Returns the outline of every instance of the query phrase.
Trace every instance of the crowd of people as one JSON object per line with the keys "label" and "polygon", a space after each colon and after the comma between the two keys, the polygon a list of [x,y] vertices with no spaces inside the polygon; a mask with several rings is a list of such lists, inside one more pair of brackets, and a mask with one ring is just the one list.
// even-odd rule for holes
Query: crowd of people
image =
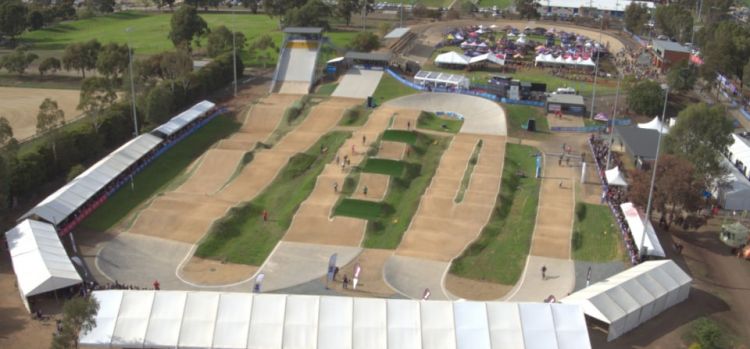
{"label": "crowd of people", "polygon": [[650,56],[648,57],[649,61],[645,62],[643,58],[641,58],[644,54],[648,55],[647,49],[644,46],[637,49],[626,48],[615,54],[615,58],[616,66],[619,67],[624,75],[633,75],[638,80],[649,79],[654,80],[658,80],[659,74],[659,70],[650,61]]}
{"label": "crowd of people", "polygon": [[[602,184],[603,193],[602,196],[602,201],[608,204],[617,222],[631,262],[634,265],[638,264],[640,260],[638,249],[633,238],[630,228],[620,207],[621,204],[627,201],[627,194],[623,187],[617,186],[608,186],[605,174],[607,158],[609,151],[609,146],[605,140],[592,134],[589,139],[592,150]],[[621,162],[616,153],[612,152],[610,162],[614,166],[618,166]]]}

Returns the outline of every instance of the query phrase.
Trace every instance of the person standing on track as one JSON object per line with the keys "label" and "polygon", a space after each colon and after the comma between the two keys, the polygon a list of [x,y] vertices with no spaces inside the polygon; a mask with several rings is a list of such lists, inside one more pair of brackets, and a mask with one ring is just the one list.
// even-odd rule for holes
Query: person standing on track
{"label": "person standing on track", "polygon": [[268,213],[268,212],[265,208],[262,213],[262,216],[264,223],[267,223],[269,214]]}

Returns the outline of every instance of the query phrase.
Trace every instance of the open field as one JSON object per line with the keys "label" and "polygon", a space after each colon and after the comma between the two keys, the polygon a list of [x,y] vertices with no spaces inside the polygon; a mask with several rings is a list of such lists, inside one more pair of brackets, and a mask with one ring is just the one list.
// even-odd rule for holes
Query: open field
{"label": "open field", "polygon": [[603,205],[595,205],[584,203],[577,203],[584,206],[582,217],[577,214],[573,233],[572,245],[573,259],[594,262],[607,262],[622,259],[621,238],[611,212],[607,206]]}
{"label": "open field", "polygon": [[108,230],[124,218],[134,209],[164,188],[183,171],[199,156],[205,152],[212,144],[236,131],[241,126],[231,116],[220,116],[210,122],[201,129],[176,145],[153,162],[135,177],[133,186],[126,185],[111,197],[81,224],[87,228],[99,231]]}
{"label": "open field", "polygon": [[[524,264],[529,251],[534,226],[539,195],[539,181],[533,177],[536,159],[529,154],[536,153],[536,148],[508,143],[503,171],[500,193],[496,206],[488,223],[483,229],[479,238],[467,248],[461,256],[453,261],[450,272],[458,276],[476,280],[490,281],[507,285],[515,284],[523,272]],[[519,171],[527,175],[523,177],[516,176]]]}
{"label": "open field", "polygon": [[76,110],[79,100],[79,92],[75,90],[56,89],[23,88],[5,87],[0,87],[0,115],[7,118],[13,130],[14,137],[20,141],[34,135],[36,132],[37,113],[40,105],[46,97],[57,101],[59,108],[64,111],[66,120],[69,121],[76,118],[81,114]]}
{"label": "open field", "polygon": [[507,112],[507,121],[509,133],[512,136],[522,137],[530,133],[520,127],[525,123],[530,119],[534,119],[536,122],[536,133],[549,133],[548,119],[544,115],[542,109],[534,107],[507,104],[503,106]]}
{"label": "open field", "polygon": [[402,84],[388,74],[384,74],[381,79],[373,95],[374,98],[377,105],[381,105],[386,101],[399,97],[418,93],[419,92]]}
{"label": "open field", "polygon": [[428,112],[424,112],[420,114],[416,127],[430,130],[446,132],[457,134],[463,124],[463,120],[461,120],[444,116],[438,116],[433,113]]}

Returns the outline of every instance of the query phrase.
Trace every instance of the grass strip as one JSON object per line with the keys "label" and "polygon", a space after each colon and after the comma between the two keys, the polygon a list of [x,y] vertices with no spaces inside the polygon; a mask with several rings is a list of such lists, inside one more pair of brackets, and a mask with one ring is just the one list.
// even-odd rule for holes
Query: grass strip
{"label": "grass strip", "polygon": [[321,85],[317,88],[316,94],[321,95],[330,96],[335,90],[338,86],[338,83],[329,83]]}
{"label": "grass strip", "polygon": [[389,100],[413,94],[420,92],[403,84],[391,76],[387,73],[384,73],[373,95],[376,103],[380,105]]}
{"label": "grass strip", "polygon": [[389,141],[405,143],[410,145],[414,145],[417,141],[417,135],[414,131],[400,130],[387,130],[382,134],[381,141]]}
{"label": "grass strip", "polygon": [[417,127],[419,128],[443,132],[447,132],[457,134],[463,124],[463,120],[442,116],[438,116],[433,113],[423,111],[418,118]]}
{"label": "grass strip", "polygon": [[135,176],[133,187],[127,184],[112,196],[90,216],[82,222],[84,227],[98,231],[105,231],[111,228],[125,217],[135,208],[158,193],[183,172],[195,159],[206,151],[211,145],[238,130],[241,125],[234,119],[233,115],[223,115],[214,119],[199,130],[177,144],[155,160],[141,172]]}
{"label": "grass strip", "polygon": [[403,175],[406,165],[404,162],[396,160],[386,159],[368,158],[366,162],[362,167],[362,172],[368,173],[372,173],[388,175],[394,177],[399,177]]}
{"label": "grass strip", "polygon": [[[257,197],[244,205],[231,209],[227,216],[216,222],[205,239],[200,242],[195,254],[199,257],[223,260],[232,263],[255,265],[261,265],[290,226],[293,217],[299,206],[310,194],[314,188],[317,178],[323,170],[325,165],[335,157],[336,152],[352,134],[350,132],[329,132],[304,153],[299,153],[293,156],[270,185]],[[269,222],[264,223],[262,217],[263,210],[269,211]],[[321,148],[328,148],[328,152],[320,153]]]}
{"label": "grass strip", "polygon": [[282,120],[269,137],[268,137],[267,142],[269,146],[276,143],[292,130],[306,118],[313,106],[319,104],[322,100],[318,98],[311,98],[308,94],[295,101],[285,110]]}
{"label": "grass strip", "polygon": [[[538,153],[535,148],[527,146],[508,143],[507,145],[500,193],[489,221],[482,231],[478,239],[469,246],[460,257],[454,260],[449,272],[461,277],[510,285],[514,285],[522,274],[526,257],[529,252],[538,203],[540,183],[533,175],[535,168],[535,159],[532,155]],[[517,172],[523,172],[526,176],[518,176]]]}
{"label": "grass strip", "polygon": [[345,216],[364,219],[367,220],[373,220],[377,219],[387,212],[383,203],[364,200],[360,200],[348,198],[344,198],[334,210],[334,215],[341,216]]}
{"label": "grass strip", "polygon": [[367,108],[365,104],[362,104],[346,110],[341,120],[338,125],[341,126],[361,126],[365,124],[371,114],[373,109]]}
{"label": "grass strip", "polygon": [[364,243],[364,247],[369,248],[394,249],[399,245],[401,239],[418,207],[421,197],[431,181],[435,173],[442,155],[449,143],[450,138],[417,133],[417,140],[409,155],[403,160],[406,164],[403,175],[391,178],[388,191],[382,202],[384,207],[379,218],[368,221]]}
{"label": "grass strip", "polygon": [[576,217],[574,227],[572,240],[573,252],[573,259],[594,262],[607,262],[622,259],[622,254],[619,247],[620,242],[614,219],[611,212],[607,206],[591,204],[580,202],[576,204]]}
{"label": "grass strip", "polygon": [[549,128],[547,118],[545,117],[541,108],[518,105],[510,105],[504,104],[503,106],[506,112],[509,134],[512,136],[520,137],[529,135],[530,132],[523,129],[522,125],[530,119],[534,119],[536,122],[536,133],[549,133]]}
{"label": "grass strip", "polygon": [[478,161],[479,154],[481,150],[482,144],[482,140],[479,140],[476,145],[469,161],[461,182],[459,190],[454,201],[454,202],[458,203],[462,202],[465,194],[466,189],[467,189],[475,166]]}

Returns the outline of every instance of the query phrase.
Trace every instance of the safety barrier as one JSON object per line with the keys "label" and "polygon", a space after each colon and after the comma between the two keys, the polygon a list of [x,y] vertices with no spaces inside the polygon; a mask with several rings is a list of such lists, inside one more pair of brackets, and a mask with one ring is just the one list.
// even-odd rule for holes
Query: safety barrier
{"label": "safety barrier", "polygon": [[437,111],[434,113],[438,116],[446,116],[452,118],[454,118],[460,120],[464,120],[464,116],[458,113],[447,111]]}

